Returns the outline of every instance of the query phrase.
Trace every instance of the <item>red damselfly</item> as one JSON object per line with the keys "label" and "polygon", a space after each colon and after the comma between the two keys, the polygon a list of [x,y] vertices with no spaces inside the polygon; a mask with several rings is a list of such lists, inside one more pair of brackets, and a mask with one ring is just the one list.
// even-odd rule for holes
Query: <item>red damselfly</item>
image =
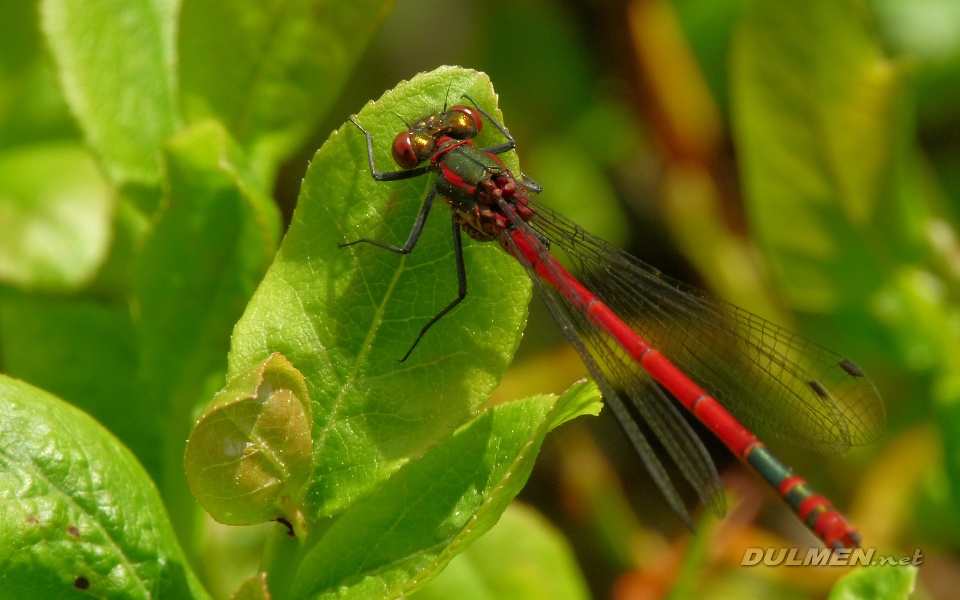
{"label": "red damselfly", "polygon": [[[450,204],[459,295],[425,324],[402,360],[406,360],[429,329],[466,297],[467,285],[461,233],[481,242],[496,240],[523,265],[569,342],[576,348],[608,404],[670,504],[689,525],[691,521],[680,496],[647,439],[641,423],[652,432],[703,501],[722,512],[723,503],[718,473],[700,439],[676,407],[678,401],[772,486],[819,538],[832,548],[857,547],[861,536],[832,505],[774,456],[750,430],[793,441],[815,450],[834,452],[874,440],[883,428],[884,410],[874,385],[854,363],[751,313],[662,275],[659,271],[590,234],[529,196],[541,187],[524,176],[518,180],[496,155],[515,149],[515,142],[507,130],[467,96],[473,106],[458,105],[421,119],[396,136],[392,155],[402,171],[378,172],[375,167],[372,135],[350,118],[366,137],[370,173],[376,181],[397,181],[434,172],[438,174],[403,247],[366,238],[341,244],[340,248],[363,242],[405,255],[414,249],[437,194]],[[472,142],[483,126],[482,115],[507,139],[500,145],[479,149]],[[554,254],[562,254],[570,271]]]}

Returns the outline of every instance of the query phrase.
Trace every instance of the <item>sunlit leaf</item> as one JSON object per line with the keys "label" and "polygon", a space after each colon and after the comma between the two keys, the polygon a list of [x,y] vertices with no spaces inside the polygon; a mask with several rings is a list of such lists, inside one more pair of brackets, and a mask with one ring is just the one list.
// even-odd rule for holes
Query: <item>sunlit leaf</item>
{"label": "sunlit leaf", "polygon": [[99,598],[131,599],[176,598],[208,598],[183,558],[156,487],[130,452],[85,413],[42,391],[17,380],[0,375],[0,505],[0,568],[4,575],[4,597],[12,591],[20,598],[65,598],[79,590]]}
{"label": "sunlit leaf", "polygon": [[76,142],[64,142],[24,147],[0,153],[0,253],[0,282],[28,289],[65,290],[74,289],[89,281],[105,257],[110,240],[114,198],[89,154]]}
{"label": "sunlit leaf", "polygon": [[463,600],[493,600],[507,597],[517,600],[569,600],[590,598],[589,592],[566,540],[544,517],[521,504],[512,503],[494,528],[455,558],[442,573],[416,595],[417,600],[457,598]]}
{"label": "sunlit leaf", "polygon": [[267,574],[263,573],[258,574],[244,581],[240,588],[231,596],[231,600],[270,600],[272,597],[267,584]]}
{"label": "sunlit leaf", "polygon": [[284,1],[280,0],[223,2],[218,0],[191,0],[183,5],[179,34],[181,93],[186,118],[190,121],[212,117],[220,119],[238,142],[250,151],[255,161],[266,158],[269,172],[276,168],[276,163],[298,148],[326,114],[372,35],[390,12],[394,0],[368,0],[345,2],[326,0]]}
{"label": "sunlit leaf", "polygon": [[175,130],[177,119],[174,96],[175,34],[179,0],[86,0],[80,3],[69,0],[42,0],[40,4],[42,28],[52,52],[64,94],[90,147],[97,153],[111,179],[119,183],[156,184],[159,179],[159,153],[161,141]]}
{"label": "sunlit leaf", "polygon": [[747,3],[743,21],[737,31],[733,55],[734,124],[750,219],[764,249],[772,254],[778,282],[794,306],[810,312],[835,312],[853,306],[862,312],[865,296],[882,282],[881,268],[868,241],[877,231],[877,207],[884,189],[880,186],[893,161],[901,71],[883,57],[863,17],[861,2],[854,0],[831,0],[772,2],[753,0]]}
{"label": "sunlit leaf", "polygon": [[466,546],[495,525],[503,511],[526,482],[546,433],[564,422],[582,414],[596,414],[600,407],[600,393],[594,384],[579,383],[561,397],[539,396],[500,405],[487,410],[421,457],[400,469],[373,495],[344,513],[323,535],[302,561],[290,591],[294,597],[329,598],[394,597],[412,592],[437,573]]}
{"label": "sunlit leaf", "polygon": [[873,566],[871,567],[858,569],[846,576],[838,582],[829,595],[829,600],[907,600],[913,592],[917,574],[917,567],[903,566]]}

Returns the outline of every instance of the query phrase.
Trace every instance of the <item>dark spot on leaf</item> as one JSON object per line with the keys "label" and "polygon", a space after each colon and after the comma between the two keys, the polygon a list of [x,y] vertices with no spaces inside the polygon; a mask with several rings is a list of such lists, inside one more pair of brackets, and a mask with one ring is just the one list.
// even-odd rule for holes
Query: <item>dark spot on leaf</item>
{"label": "dark spot on leaf", "polygon": [[74,585],[75,588],[81,590],[87,590],[89,587],[89,581],[86,577],[82,576],[78,576],[75,580]]}
{"label": "dark spot on leaf", "polygon": [[829,394],[825,388],[817,381],[813,380],[813,381],[808,382],[808,386],[818,395],[824,398],[829,398]]}
{"label": "dark spot on leaf", "polygon": [[28,514],[26,518],[27,523],[36,523],[38,522],[36,518],[33,514]]}
{"label": "dark spot on leaf", "polygon": [[77,527],[75,526],[70,526],[67,530],[68,534],[76,538],[80,538],[80,533]]}
{"label": "dark spot on leaf", "polygon": [[290,522],[284,518],[280,517],[275,520],[277,522],[283,525],[288,528],[287,535],[290,537],[296,537],[292,526]]}
{"label": "dark spot on leaf", "polygon": [[865,377],[865,375],[861,369],[856,365],[848,359],[843,359],[839,364],[840,367],[849,374],[854,377]]}

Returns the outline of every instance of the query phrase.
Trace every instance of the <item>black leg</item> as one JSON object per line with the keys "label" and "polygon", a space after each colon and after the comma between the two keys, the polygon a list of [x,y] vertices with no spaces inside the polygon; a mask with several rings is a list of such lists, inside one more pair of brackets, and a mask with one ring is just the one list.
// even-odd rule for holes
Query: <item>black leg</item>
{"label": "black leg", "polygon": [[463,253],[461,228],[457,221],[455,213],[452,213],[454,248],[458,282],[458,297],[432,318],[421,330],[419,334],[405,355],[401,358],[399,362],[405,362],[430,328],[444,316],[459,304],[467,296],[467,281]]}
{"label": "black leg", "polygon": [[516,145],[515,140],[501,124],[486,112],[469,96],[464,93],[463,97],[469,100],[485,118],[495,126],[508,140],[506,143],[495,146],[481,149],[485,152],[493,154],[499,154],[514,149]]}
{"label": "black leg", "polygon": [[417,242],[421,234],[436,194],[436,186],[430,190],[424,201],[412,230],[406,242],[402,248],[367,238],[363,238],[355,241],[342,243],[338,244],[338,248],[342,248],[360,243],[368,243],[393,252],[401,254],[409,254],[412,250]]}
{"label": "black leg", "polygon": [[366,136],[368,159],[372,177],[378,181],[391,181],[402,180],[422,175],[428,172],[428,165],[412,169],[393,172],[380,172],[376,171],[374,160],[372,135],[358,124],[352,116],[349,120]]}

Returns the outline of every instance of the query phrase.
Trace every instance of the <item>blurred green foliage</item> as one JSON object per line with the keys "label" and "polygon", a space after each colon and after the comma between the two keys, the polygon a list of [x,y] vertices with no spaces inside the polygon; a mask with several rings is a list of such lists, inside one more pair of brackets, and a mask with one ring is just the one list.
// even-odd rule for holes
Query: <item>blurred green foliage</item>
{"label": "blurred green foliage", "polygon": [[[11,509],[3,513],[1,571],[80,595],[82,558],[70,526],[109,535],[118,522],[152,519],[155,542],[115,537],[112,552],[147,567],[134,580],[87,574],[104,597],[205,597],[192,573],[223,598],[262,566],[275,597],[310,597],[340,587],[353,597],[381,597],[417,588],[498,519],[532,467],[524,444],[540,445],[548,429],[595,405],[579,391],[563,400],[534,394],[560,391],[579,376],[545,313],[534,302],[528,332],[496,398],[535,397],[478,414],[516,350],[529,293],[519,269],[492,245],[467,244],[470,297],[414,363],[398,368],[394,361],[436,303],[455,294],[446,219],[432,217],[417,253],[403,259],[332,248],[339,240],[365,235],[403,239],[429,183],[420,179],[388,187],[369,180],[362,137],[344,118],[354,112],[385,146],[401,123],[441,108],[449,89],[470,89],[489,110],[499,107],[517,142],[523,170],[545,186],[543,198],[572,219],[663,269],[848,355],[871,375],[887,402],[888,432],[880,443],[830,461],[778,446],[792,465],[846,510],[870,546],[887,556],[926,555],[918,583],[928,597],[951,597],[960,529],[960,246],[957,240],[960,138],[960,9],[952,0],[534,0],[474,2],[211,2],[207,0],[22,0],[0,3],[0,371],[2,490]],[[613,430],[612,419],[567,424],[521,496],[563,528],[583,573],[577,572],[563,537],[537,515],[509,512],[493,532],[457,559],[426,595],[544,597],[622,594],[709,598],[823,597],[841,573],[836,569],[740,567],[743,549],[809,543],[793,517],[730,464],[731,516],[719,525],[705,520],[692,547]],[[262,558],[247,549],[259,543],[203,520],[183,475],[184,444],[196,415],[220,388],[278,349],[305,375],[314,415],[314,455],[307,496],[308,548],[273,526]],[[914,574],[877,572],[841,583],[830,597],[905,597]],[[445,63],[486,71],[499,94],[466,72],[444,72],[359,111],[402,80]],[[506,495],[492,493],[501,465],[486,451],[498,443],[517,460]],[[132,451],[159,489],[168,516],[129,455],[100,425]],[[36,578],[15,558],[39,538]],[[435,501],[408,515],[389,511],[422,495]],[[614,471],[579,428],[590,426],[619,471]],[[237,597],[263,597],[262,581],[251,578]],[[73,511],[90,494],[99,498],[82,515]],[[89,447],[87,461],[58,459]],[[56,491],[23,483],[57,479]],[[496,499],[488,513],[472,497]],[[357,543],[383,551],[352,555]],[[386,150],[376,156],[380,170],[389,170]],[[45,391],[87,412],[99,426]],[[224,566],[222,555],[248,557]]]}

